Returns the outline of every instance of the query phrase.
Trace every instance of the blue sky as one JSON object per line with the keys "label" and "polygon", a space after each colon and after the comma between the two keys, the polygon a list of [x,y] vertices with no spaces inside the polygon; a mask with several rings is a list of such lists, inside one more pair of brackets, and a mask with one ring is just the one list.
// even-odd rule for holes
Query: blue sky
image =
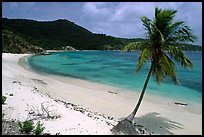
{"label": "blue sky", "polygon": [[141,38],[145,38],[145,31],[141,21],[141,16],[146,16],[151,19],[152,19],[154,15],[154,11],[155,5],[162,9],[171,8],[177,10],[177,13],[175,19],[177,21],[181,20],[186,21],[186,24],[190,26],[193,32],[198,38],[196,44],[202,45],[202,2],[2,2],[2,16],[9,18],[15,18],[32,19],[40,21],[50,21],[60,19],[66,19],[74,22],[78,25],[84,27],[94,33],[100,33],[109,35],[117,37],[132,38],[140,37]]}

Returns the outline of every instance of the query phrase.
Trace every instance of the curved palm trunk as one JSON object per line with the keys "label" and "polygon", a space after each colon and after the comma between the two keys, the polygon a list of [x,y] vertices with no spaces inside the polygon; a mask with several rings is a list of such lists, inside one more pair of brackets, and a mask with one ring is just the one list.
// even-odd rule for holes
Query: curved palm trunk
{"label": "curved palm trunk", "polygon": [[143,98],[146,88],[150,78],[152,72],[153,66],[153,61],[151,65],[151,66],[146,79],[145,83],[143,87],[143,89],[140,96],[136,106],[133,111],[126,119],[132,123],[133,123],[134,118],[136,114],[136,113],[138,110]]}

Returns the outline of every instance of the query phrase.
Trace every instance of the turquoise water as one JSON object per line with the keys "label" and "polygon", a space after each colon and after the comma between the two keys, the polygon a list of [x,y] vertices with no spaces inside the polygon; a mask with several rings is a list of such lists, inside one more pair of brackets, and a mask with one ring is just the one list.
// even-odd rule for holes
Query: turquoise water
{"label": "turquoise water", "polygon": [[[34,69],[44,72],[48,73],[74,77],[76,78],[88,80],[110,85],[129,89],[135,92],[141,91],[147,75],[148,71],[150,67],[150,62],[146,63],[141,70],[137,76],[135,70],[140,53],[141,52],[132,52],[110,51],[80,51],[78,52],[52,52],[51,55],[41,56],[33,56],[28,59],[28,64]],[[148,94],[154,94],[187,102],[195,102],[201,104],[202,100],[202,52],[185,52],[185,55],[191,59],[194,66],[192,70],[183,69],[180,65],[176,64],[177,68],[177,72],[178,78],[181,84],[180,86],[173,84],[171,80],[168,79],[163,83],[159,85],[155,82],[154,78],[152,76],[148,84],[147,91]]]}

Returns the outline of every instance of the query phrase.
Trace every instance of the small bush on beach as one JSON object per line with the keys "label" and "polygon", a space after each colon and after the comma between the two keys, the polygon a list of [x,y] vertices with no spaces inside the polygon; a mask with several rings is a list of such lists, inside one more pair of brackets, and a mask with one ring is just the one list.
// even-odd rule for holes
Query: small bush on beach
{"label": "small bush on beach", "polygon": [[2,104],[5,104],[5,102],[7,99],[7,97],[6,96],[2,96]]}
{"label": "small bush on beach", "polygon": [[42,123],[41,125],[39,120],[36,125],[36,127],[34,131],[34,134],[37,135],[41,135],[43,132],[45,128],[45,126],[44,128]]}
{"label": "small bush on beach", "polygon": [[21,122],[23,123],[19,122],[20,131],[21,133],[30,134],[33,129],[34,129],[34,127],[33,123],[34,125],[33,121],[29,120],[25,120],[27,121]]}
{"label": "small bush on beach", "polygon": [[13,96],[13,93],[10,93],[9,96]]}
{"label": "small bush on beach", "polygon": [[23,135],[24,134],[30,135],[28,134],[33,135],[33,134],[36,135],[42,135],[43,131],[44,131],[45,127],[42,126],[44,125],[40,123],[40,121],[37,122],[35,126],[34,125],[33,121],[31,120],[27,120],[23,122],[19,122],[20,131]]}

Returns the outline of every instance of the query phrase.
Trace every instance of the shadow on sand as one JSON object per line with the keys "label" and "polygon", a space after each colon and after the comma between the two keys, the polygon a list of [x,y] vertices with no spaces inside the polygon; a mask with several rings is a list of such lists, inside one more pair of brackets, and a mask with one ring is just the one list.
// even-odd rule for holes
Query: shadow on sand
{"label": "shadow on sand", "polygon": [[150,133],[162,135],[173,135],[172,129],[182,129],[183,127],[183,125],[177,122],[173,121],[170,120],[164,117],[161,117],[159,113],[153,112],[154,113],[149,113],[143,116],[139,117],[135,117],[134,121],[137,125],[141,125],[145,127],[143,128],[146,128],[147,132]]}

